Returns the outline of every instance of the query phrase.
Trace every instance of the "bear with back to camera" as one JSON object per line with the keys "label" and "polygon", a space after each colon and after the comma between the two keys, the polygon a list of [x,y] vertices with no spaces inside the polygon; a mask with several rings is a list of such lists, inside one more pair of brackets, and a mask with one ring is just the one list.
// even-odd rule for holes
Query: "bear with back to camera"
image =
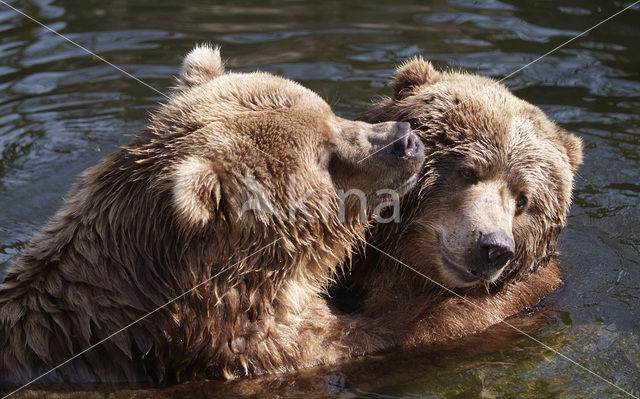
{"label": "bear with back to camera", "polygon": [[429,62],[419,58],[407,62],[399,68],[392,82],[393,97],[379,101],[361,119],[368,122],[408,121],[424,143],[426,159],[416,187],[401,199],[399,223],[378,224],[367,234],[367,251],[355,259],[351,274],[331,289],[337,299],[345,295],[360,295],[363,301],[356,312],[368,317],[387,319],[381,325],[395,327],[396,334],[386,340],[389,345],[411,346],[446,342],[480,332],[537,304],[562,284],[563,274],[558,263],[556,247],[559,233],[565,225],[572,197],[573,177],[582,161],[581,141],[549,120],[540,109],[514,96],[503,86],[491,79],[464,73],[436,71]]}
{"label": "bear with back to camera", "polygon": [[331,363],[352,353],[350,340],[353,323],[349,317],[340,318],[320,296],[341,261],[347,257],[355,241],[364,235],[367,219],[359,201],[341,201],[340,190],[360,189],[376,203],[373,196],[378,189],[409,190],[423,159],[423,147],[406,122],[371,124],[338,118],[318,95],[294,82],[265,73],[225,73],[218,50],[201,45],[185,58],[175,90],[152,118],[149,127],[129,143],[84,172],[63,205],[10,268],[0,288],[0,378],[16,384],[29,381],[88,348],[87,352],[38,381],[179,381],[203,377],[232,377],[284,371],[312,365]]}

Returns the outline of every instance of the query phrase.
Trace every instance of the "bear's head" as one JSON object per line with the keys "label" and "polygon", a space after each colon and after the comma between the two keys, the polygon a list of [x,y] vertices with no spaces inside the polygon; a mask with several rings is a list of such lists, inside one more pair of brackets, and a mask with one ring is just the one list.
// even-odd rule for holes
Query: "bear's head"
{"label": "bear's head", "polygon": [[[382,188],[406,192],[417,179],[417,173],[424,159],[422,144],[406,122],[387,122],[374,125],[359,121],[351,121],[336,116],[325,101],[313,92],[292,81],[265,73],[225,73],[218,49],[200,45],[186,56],[173,94],[167,104],[153,118],[149,134],[143,135],[131,149],[138,163],[151,162],[162,166],[165,185],[170,187],[173,212],[186,235],[205,234],[220,235],[218,253],[232,254],[236,248],[258,248],[278,238],[276,247],[285,250],[276,256],[308,259],[303,263],[311,265],[337,264],[365,227],[373,206],[385,196],[375,196]],[[365,203],[340,195],[358,189],[369,202]],[[267,268],[301,262],[278,262],[261,267]],[[309,269],[310,278],[326,275],[326,270],[320,270],[317,276]],[[168,158],[164,164],[149,154]]]}
{"label": "bear's head", "polygon": [[469,287],[521,277],[528,272],[546,264],[554,254],[559,231],[565,224],[572,197],[573,177],[582,160],[582,142],[549,120],[540,109],[512,95],[504,86],[488,78],[457,72],[437,72],[427,60],[415,59],[400,66],[392,82],[394,97],[379,102],[362,119],[373,123],[394,120],[410,122],[425,146],[426,160],[417,185],[402,201],[402,223],[376,226],[371,238],[395,256],[449,287]]}
{"label": "bear's head", "polygon": [[296,354],[280,348],[300,348],[286,338],[298,328],[293,312],[301,313],[327,284],[335,267],[345,258],[367,224],[371,204],[346,199],[339,193],[357,189],[372,200],[379,189],[409,191],[424,160],[423,146],[406,121],[371,124],[338,118],[318,95],[292,81],[265,73],[225,73],[218,49],[200,45],[186,56],[174,91],[152,117],[149,126],[129,143],[84,172],[61,208],[13,265],[0,287],[0,338],[5,356],[0,356],[0,374],[8,368],[26,382],[38,367],[44,371],[70,357],[75,350],[101,340],[99,347],[83,356],[87,369],[77,363],[60,374],[62,380],[93,381],[92,369],[98,379],[135,381],[139,372],[137,346],[145,364],[144,378],[151,373],[160,380],[172,374],[179,380],[214,366],[225,377],[263,370],[283,370],[295,363]]}

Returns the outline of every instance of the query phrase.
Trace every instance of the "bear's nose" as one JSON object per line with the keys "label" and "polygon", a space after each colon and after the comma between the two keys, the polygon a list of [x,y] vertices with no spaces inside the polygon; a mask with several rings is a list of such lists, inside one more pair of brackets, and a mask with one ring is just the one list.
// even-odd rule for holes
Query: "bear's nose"
{"label": "bear's nose", "polygon": [[418,155],[421,144],[418,137],[412,130],[409,123],[405,122],[396,122],[395,131],[391,153],[394,155],[401,157],[407,157],[412,158]]}
{"label": "bear's nose", "polygon": [[478,241],[478,253],[480,260],[480,264],[483,268],[483,273],[491,273],[504,266],[514,257],[515,251],[515,243],[511,235],[501,232],[482,233],[481,231]]}

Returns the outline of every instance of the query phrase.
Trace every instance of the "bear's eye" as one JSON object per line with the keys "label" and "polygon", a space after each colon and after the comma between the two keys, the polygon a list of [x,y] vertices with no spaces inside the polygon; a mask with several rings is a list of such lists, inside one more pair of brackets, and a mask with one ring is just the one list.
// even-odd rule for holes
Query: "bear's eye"
{"label": "bear's eye", "polygon": [[517,197],[516,202],[516,215],[518,215],[522,213],[525,209],[528,203],[528,199],[526,195],[522,193]]}
{"label": "bear's eye", "polygon": [[466,167],[462,167],[464,168],[459,169],[459,174],[466,182],[470,184],[474,184],[478,182],[478,177],[476,172],[474,169]]}

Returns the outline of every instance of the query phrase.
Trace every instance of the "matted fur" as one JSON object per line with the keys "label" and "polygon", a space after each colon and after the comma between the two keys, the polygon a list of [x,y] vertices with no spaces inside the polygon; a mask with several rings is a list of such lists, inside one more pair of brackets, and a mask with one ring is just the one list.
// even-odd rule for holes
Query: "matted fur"
{"label": "matted fur", "polygon": [[[352,317],[339,318],[319,296],[366,226],[357,207],[347,208],[345,220],[340,219],[338,188],[349,189],[348,181],[335,179],[329,169],[330,158],[358,159],[377,149],[357,146],[353,139],[370,132],[378,138],[395,134],[399,123],[372,125],[338,119],[319,96],[291,81],[264,73],[225,74],[218,49],[198,47],[185,58],[177,89],[154,115],[148,128],[128,144],[83,173],[62,206],[11,267],[0,288],[0,379],[16,383],[29,381],[201,283],[208,282],[128,328],[40,381],[177,381],[206,377],[231,378],[242,375],[278,372],[328,362],[363,351],[350,343],[354,326]],[[359,166],[359,181],[370,194],[381,181],[399,185],[418,171],[423,158],[419,155],[410,160],[387,156],[384,164],[372,169],[380,159]],[[268,212],[243,209],[255,194],[248,189],[248,182],[260,187],[273,208]],[[290,213],[289,205],[304,200],[304,212]]]}
{"label": "matted fur", "polygon": [[[570,207],[574,173],[582,161],[581,141],[547,119],[540,109],[514,96],[503,86],[488,78],[462,73],[436,71],[429,62],[418,58],[401,65],[392,83],[394,95],[375,104],[361,119],[370,122],[393,120],[410,122],[425,144],[426,159],[417,187],[401,200],[401,223],[378,224],[366,236],[370,243],[436,281],[454,290],[472,303],[466,302],[373,248],[369,248],[355,259],[352,274],[334,287],[336,292],[346,289],[364,294],[364,305],[357,312],[364,316],[388,320],[386,324],[398,326],[392,345],[415,345],[445,341],[476,333],[539,302],[561,285],[563,275],[557,260],[556,243]],[[492,282],[490,294],[480,285],[461,287],[450,279],[440,260],[440,229],[456,220],[458,215],[477,205],[478,187],[504,189],[497,204],[508,218],[497,222],[512,232],[516,245],[515,258],[508,263],[497,281]],[[479,172],[475,183],[462,183],[457,171],[469,166]],[[526,193],[529,201],[524,212],[514,215],[518,193]],[[472,236],[473,230],[453,237],[462,242]]]}

